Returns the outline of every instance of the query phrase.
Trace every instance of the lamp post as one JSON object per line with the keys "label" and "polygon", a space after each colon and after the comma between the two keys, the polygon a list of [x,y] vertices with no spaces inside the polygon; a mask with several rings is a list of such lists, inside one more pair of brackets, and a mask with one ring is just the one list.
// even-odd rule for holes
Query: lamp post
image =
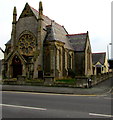
{"label": "lamp post", "polygon": [[109,44],[111,45],[111,59],[113,59],[113,42]]}
{"label": "lamp post", "polygon": [[109,45],[112,45],[112,43],[110,43],[107,45],[107,49],[108,59],[109,61]]}
{"label": "lamp post", "polygon": [[108,61],[109,59],[109,45],[107,45],[107,49]]}

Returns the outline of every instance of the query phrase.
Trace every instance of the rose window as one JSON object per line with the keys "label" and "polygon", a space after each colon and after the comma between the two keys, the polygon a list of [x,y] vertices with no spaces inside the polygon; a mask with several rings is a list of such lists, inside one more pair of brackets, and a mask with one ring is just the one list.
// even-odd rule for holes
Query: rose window
{"label": "rose window", "polygon": [[19,46],[20,52],[24,55],[32,55],[35,50],[36,41],[34,37],[35,36],[33,36],[29,34],[24,34],[26,35],[21,36],[19,40]]}

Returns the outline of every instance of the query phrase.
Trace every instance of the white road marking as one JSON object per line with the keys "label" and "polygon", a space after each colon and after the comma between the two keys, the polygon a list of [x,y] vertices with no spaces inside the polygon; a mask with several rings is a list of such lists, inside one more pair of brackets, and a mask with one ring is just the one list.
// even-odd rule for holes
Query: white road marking
{"label": "white road marking", "polygon": [[113,98],[109,97],[104,97],[104,99],[112,100]]}
{"label": "white road marking", "polygon": [[113,100],[113,98],[108,96],[109,95],[101,95],[97,96],[90,96],[87,98],[93,98],[96,99],[94,98],[98,99],[111,100]]}
{"label": "white road marking", "polygon": [[55,95],[68,96],[82,96],[80,97],[85,96],[95,96],[93,97],[98,96],[104,96],[106,95],[102,95],[90,94],[92,95],[85,94],[87,95],[83,94],[65,94],[51,93],[43,93],[29,92],[24,92],[10,91],[3,91],[1,92],[5,92],[9,93],[7,92],[12,93],[21,93],[32,94],[45,95]]}
{"label": "white road marking", "polygon": [[41,110],[48,110],[45,108],[40,108],[34,107],[22,106],[14,105],[4,104],[0,104],[0,106],[13,107],[17,108],[15,107],[20,108],[28,109]]}
{"label": "white road marking", "polygon": [[91,96],[87,97],[90,98],[93,99],[91,98],[98,99],[102,99],[108,95],[98,95],[96,96]]}
{"label": "white road marking", "polygon": [[88,114],[92,116],[96,116],[107,117],[113,117],[113,115],[100,114],[94,113],[90,113]]}

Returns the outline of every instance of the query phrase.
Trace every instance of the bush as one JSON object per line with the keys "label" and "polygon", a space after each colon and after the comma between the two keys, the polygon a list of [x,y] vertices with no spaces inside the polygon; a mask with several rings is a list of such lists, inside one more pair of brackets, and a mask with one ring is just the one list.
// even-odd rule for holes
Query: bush
{"label": "bush", "polygon": [[45,81],[41,79],[27,79],[26,78],[25,83],[43,83]]}

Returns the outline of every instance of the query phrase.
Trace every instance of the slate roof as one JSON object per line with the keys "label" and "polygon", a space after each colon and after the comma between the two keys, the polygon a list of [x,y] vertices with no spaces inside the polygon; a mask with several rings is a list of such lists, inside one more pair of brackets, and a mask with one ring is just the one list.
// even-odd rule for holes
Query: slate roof
{"label": "slate roof", "polygon": [[[46,40],[49,41],[55,40],[58,41],[65,43],[64,47],[75,51],[85,51],[87,38],[88,34],[88,31],[87,33],[73,34],[68,34],[68,33],[64,27],[64,26],[59,25],[59,24],[52,20],[48,17],[44,15],[42,15],[42,17],[44,20],[45,26],[47,29],[47,31]],[[30,7],[33,12],[35,15],[38,20],[38,16],[39,12],[35,9],[32,7]]]}
{"label": "slate roof", "polygon": [[63,27],[57,27],[59,26],[55,23],[51,24],[53,25],[47,26],[47,32],[46,41],[55,41],[53,40],[58,41],[64,43],[64,47],[69,49],[74,50],[70,43],[68,37],[67,39],[66,33]]}
{"label": "slate roof", "polygon": [[104,65],[106,54],[105,52],[101,53],[94,53],[92,54],[93,64],[94,65],[98,62],[99,62],[103,65]]}
{"label": "slate roof", "polygon": [[[72,35],[68,34],[68,33],[64,27],[64,26],[59,25],[59,24],[52,20],[48,17],[44,15],[42,15],[43,21],[44,19],[43,24],[44,22],[43,27],[43,29],[47,30],[46,39],[48,41],[59,41],[64,43],[64,47],[68,49],[70,49],[76,51],[84,51],[85,49],[86,42],[87,38],[87,34],[89,33],[76,34]],[[38,17],[39,13],[37,10],[30,6],[28,5],[30,4],[26,3],[25,7],[28,6],[31,10],[35,16],[38,21]],[[9,44],[12,42],[10,41],[9,41],[5,44]]]}
{"label": "slate roof", "polygon": [[[48,25],[50,25],[52,20],[48,17],[44,15],[42,15],[42,17],[44,20],[45,26]],[[36,18],[37,19],[38,19],[39,11],[30,6],[29,6],[32,11],[34,14]]]}
{"label": "slate roof", "polygon": [[78,34],[71,34],[66,36],[68,37],[70,42],[74,49],[74,50],[78,52],[79,51],[85,51],[86,44],[88,33],[82,33]]}
{"label": "slate roof", "polygon": [[[57,41],[62,42],[64,43],[64,47],[69,49],[74,50],[69,41],[69,40],[66,35],[67,35],[67,32],[64,27],[60,25],[54,21],[52,20],[48,17],[44,15],[42,15],[42,17],[44,21],[45,27],[47,30],[46,40],[49,41],[55,41],[53,40]],[[35,9],[31,7],[30,7],[33,12],[35,15],[38,20],[38,16],[39,12]]]}

